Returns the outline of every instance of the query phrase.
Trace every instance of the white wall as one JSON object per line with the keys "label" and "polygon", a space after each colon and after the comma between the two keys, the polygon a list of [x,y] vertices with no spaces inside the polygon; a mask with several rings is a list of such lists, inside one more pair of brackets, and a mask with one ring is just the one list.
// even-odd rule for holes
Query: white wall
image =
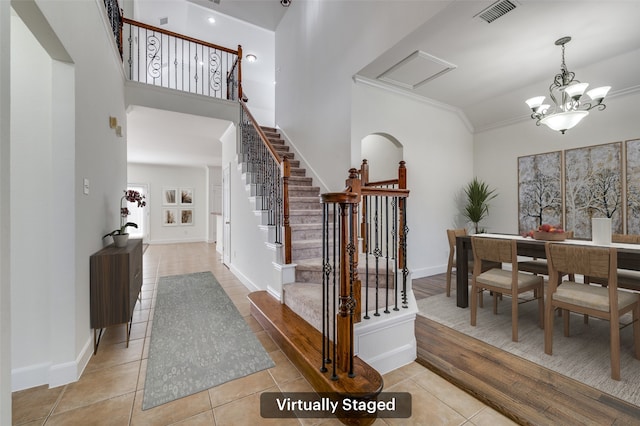
{"label": "white wall", "polygon": [[[18,95],[13,97],[16,107],[11,119],[13,156],[11,166],[13,195],[11,212],[14,231],[10,249],[11,264],[30,274],[12,274],[12,315],[17,315],[12,326],[12,386],[14,390],[42,384],[56,386],[76,380],[91,356],[92,346],[89,319],[89,256],[103,246],[102,235],[119,224],[119,200],[126,183],[126,139],[116,137],[108,125],[108,116],[115,116],[124,121],[123,73],[119,57],[104,17],[104,8],[100,2],[58,2],[24,0],[16,4],[17,11],[31,33],[35,34],[41,47],[24,33],[24,28],[12,18],[12,29],[23,33],[11,43],[11,51],[21,68],[12,74],[11,87]],[[23,62],[31,60],[26,52],[33,53],[37,65],[32,74]],[[90,180],[90,193],[85,195],[82,190],[84,177]],[[22,196],[23,188],[33,192],[30,197]],[[32,84],[42,90],[32,94]],[[34,147],[29,155],[22,149]]]}
{"label": "white wall", "polygon": [[311,166],[332,191],[342,190],[350,167],[358,167],[360,158],[351,158],[350,147],[351,88],[353,75],[423,22],[433,4],[429,2],[403,1],[384,2],[380,1],[339,1],[308,0],[304,1],[293,1],[276,31],[276,124],[282,128],[301,154],[311,162]]}
{"label": "white wall", "polygon": [[49,328],[44,326],[48,321],[39,324],[32,322],[34,314],[44,319],[50,316],[50,294],[52,261],[49,246],[53,230],[49,220],[52,210],[53,200],[51,192],[52,162],[52,139],[51,135],[52,115],[52,60],[17,15],[13,16],[11,24],[13,41],[20,48],[11,50],[12,81],[11,94],[12,125],[11,130],[11,211],[12,223],[11,236],[13,253],[29,253],[29,256],[11,256],[11,269],[15,271],[30,271],[26,273],[12,274],[12,306],[21,308],[12,310],[12,349],[13,369],[21,369],[50,361],[46,354],[49,350]]}
{"label": "white wall", "polygon": [[2,1],[0,5],[0,424],[9,424],[12,418],[11,401],[11,329],[10,318],[11,314],[10,291],[10,230],[11,226],[10,207],[10,114],[10,39],[10,11],[9,2]]}
{"label": "white wall", "polygon": [[491,232],[518,233],[518,190],[517,157],[522,156],[640,138],[640,92],[634,94],[606,99],[607,109],[593,112],[576,127],[568,131],[563,135],[544,126],[536,126],[534,121],[530,119],[510,126],[475,134],[474,168],[476,175],[494,189],[499,194],[491,203],[488,217],[483,222],[484,227]]}
{"label": "white wall", "polygon": [[352,135],[354,157],[359,157],[360,141],[366,136],[373,133],[386,133],[397,139],[402,145],[407,171],[407,186],[411,190],[408,202],[408,261],[414,277],[427,276],[444,271],[449,250],[445,230],[449,228],[463,226],[464,222],[460,215],[459,198],[463,187],[473,177],[473,137],[464,123],[456,113],[433,106],[423,101],[363,84],[353,84]]}
{"label": "white wall", "polygon": [[236,132],[227,132],[222,139],[223,145],[223,169],[228,166],[230,173],[230,245],[224,249],[230,253],[230,268],[247,288],[252,291],[265,290],[273,282],[274,274],[274,267],[272,263],[275,259],[274,252],[270,252],[265,244],[268,240],[266,227],[261,228],[262,222],[260,216],[256,214],[255,207],[251,200],[250,193],[243,179],[243,173],[236,160]]}
{"label": "white wall", "polygon": [[[128,164],[128,179],[133,182],[147,184],[150,192],[147,197],[147,207],[149,211],[149,244],[165,243],[207,241],[209,223],[208,184],[207,169],[203,167],[188,167],[134,164]],[[194,204],[190,206],[169,206],[163,205],[162,196],[163,188],[193,188]],[[194,208],[194,216],[193,225],[164,226],[162,221],[163,211],[167,208],[175,209],[179,215],[180,208]]]}

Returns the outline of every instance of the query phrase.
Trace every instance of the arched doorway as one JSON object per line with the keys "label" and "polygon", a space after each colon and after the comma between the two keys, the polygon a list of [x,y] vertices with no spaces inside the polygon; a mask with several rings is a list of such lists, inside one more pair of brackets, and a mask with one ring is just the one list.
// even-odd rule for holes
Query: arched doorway
{"label": "arched doorway", "polygon": [[361,154],[362,160],[366,159],[369,165],[369,181],[375,182],[376,181],[389,179],[397,176],[399,162],[403,160],[403,145],[394,137],[385,133],[373,133],[363,138],[361,142]]}

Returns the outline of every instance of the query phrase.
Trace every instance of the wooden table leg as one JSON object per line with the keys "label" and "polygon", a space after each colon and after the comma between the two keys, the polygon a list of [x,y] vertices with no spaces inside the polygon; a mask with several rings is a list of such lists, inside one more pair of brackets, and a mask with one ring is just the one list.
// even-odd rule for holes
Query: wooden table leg
{"label": "wooden table leg", "polygon": [[467,308],[469,304],[468,283],[468,251],[464,246],[464,241],[460,238],[456,238],[456,298],[457,306],[461,308]]}

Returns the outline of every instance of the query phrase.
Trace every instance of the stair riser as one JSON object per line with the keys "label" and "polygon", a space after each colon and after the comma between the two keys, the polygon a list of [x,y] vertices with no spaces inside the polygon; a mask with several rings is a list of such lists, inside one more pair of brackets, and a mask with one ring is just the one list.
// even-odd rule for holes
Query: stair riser
{"label": "stair riser", "polygon": [[303,241],[308,240],[321,240],[322,236],[322,229],[312,230],[297,230],[294,228],[292,228],[292,238],[294,241],[299,240]]}
{"label": "stair riser", "polygon": [[310,211],[310,213],[306,215],[296,214],[290,214],[290,224],[294,225],[295,224],[313,224],[322,222],[322,215],[321,211],[314,212]]}
{"label": "stair riser", "polygon": [[[321,284],[323,279],[323,272],[320,270],[306,270],[296,267],[295,278],[296,282],[300,282],[317,284]],[[378,288],[382,289],[386,287],[387,279],[386,274],[382,273],[378,275]],[[374,272],[370,272],[369,277],[369,288],[375,288],[376,284],[376,278]],[[359,270],[358,275],[364,287],[366,283],[366,276],[363,270]],[[393,288],[394,278],[392,273],[389,277],[389,288]],[[335,280],[339,280],[338,275]]]}
{"label": "stair riser", "polygon": [[302,202],[290,199],[290,209],[297,210],[310,210],[317,209],[321,206],[319,200],[315,201],[308,201]]}
{"label": "stair riser", "polygon": [[289,179],[289,183],[290,187],[293,186],[299,186],[303,187],[312,186],[312,179],[307,177],[291,176]]}
{"label": "stair riser", "polygon": [[290,199],[296,197],[319,197],[320,193],[319,188],[315,187],[304,187],[294,186],[296,187],[289,186],[289,193]]}
{"label": "stair riser", "polygon": [[296,260],[316,258],[322,256],[322,247],[318,247],[299,249],[294,249],[292,246],[292,259],[295,263]]}

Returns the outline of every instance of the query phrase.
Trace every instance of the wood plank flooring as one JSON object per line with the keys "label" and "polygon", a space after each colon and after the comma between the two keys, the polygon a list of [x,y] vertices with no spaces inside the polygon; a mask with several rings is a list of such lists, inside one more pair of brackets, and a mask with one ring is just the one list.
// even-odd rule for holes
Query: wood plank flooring
{"label": "wood plank flooring", "polygon": [[[632,405],[519,357],[503,351],[418,315],[416,322],[416,337],[418,345],[418,362],[435,372],[520,424],[532,425],[640,425],[640,407]],[[446,291],[444,274],[413,280],[413,289],[417,299],[423,295]]]}

